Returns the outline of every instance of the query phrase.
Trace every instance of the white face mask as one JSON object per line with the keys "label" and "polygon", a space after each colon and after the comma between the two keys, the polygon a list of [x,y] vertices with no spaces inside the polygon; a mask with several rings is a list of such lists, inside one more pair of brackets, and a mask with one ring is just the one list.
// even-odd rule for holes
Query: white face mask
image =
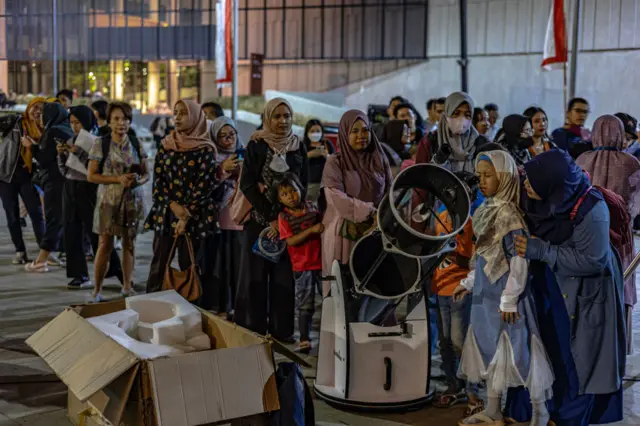
{"label": "white face mask", "polygon": [[447,117],[447,123],[450,130],[453,134],[460,135],[466,133],[470,129],[471,125],[471,120],[463,116],[455,118]]}
{"label": "white face mask", "polygon": [[311,142],[318,142],[322,139],[322,135],[324,135],[320,132],[315,132],[311,133],[311,132],[307,134],[307,136]]}

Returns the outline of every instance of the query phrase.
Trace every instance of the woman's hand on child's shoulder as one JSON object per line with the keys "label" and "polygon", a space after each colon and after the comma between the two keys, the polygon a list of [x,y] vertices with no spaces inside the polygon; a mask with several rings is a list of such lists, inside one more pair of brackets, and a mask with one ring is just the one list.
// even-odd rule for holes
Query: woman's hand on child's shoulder
{"label": "woman's hand on child's shoulder", "polygon": [[459,285],[458,285],[454,290],[452,295],[454,302],[459,302],[463,300],[465,296],[469,293],[469,290],[464,287],[465,286]]}

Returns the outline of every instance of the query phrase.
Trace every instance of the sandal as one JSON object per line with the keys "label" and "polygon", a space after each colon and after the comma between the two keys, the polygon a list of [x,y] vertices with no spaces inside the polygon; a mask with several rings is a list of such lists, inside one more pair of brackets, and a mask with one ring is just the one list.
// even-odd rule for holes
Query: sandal
{"label": "sandal", "polygon": [[[485,426],[504,426],[505,424],[503,420],[495,420],[482,412],[480,412],[466,418],[458,422],[458,426],[478,425]],[[471,423],[467,422],[469,421],[474,421]]]}
{"label": "sandal", "polygon": [[468,405],[464,412],[464,418],[466,418],[474,415],[483,411],[484,409],[484,401],[480,399],[474,404],[468,404]]}
{"label": "sandal", "polygon": [[449,408],[462,402],[467,399],[464,393],[460,394],[459,392],[458,394],[448,391],[446,391],[441,394],[437,396],[432,405],[437,408]]}
{"label": "sandal", "polygon": [[312,347],[311,342],[309,341],[301,341],[295,351],[296,352],[300,353],[307,354],[311,351]]}

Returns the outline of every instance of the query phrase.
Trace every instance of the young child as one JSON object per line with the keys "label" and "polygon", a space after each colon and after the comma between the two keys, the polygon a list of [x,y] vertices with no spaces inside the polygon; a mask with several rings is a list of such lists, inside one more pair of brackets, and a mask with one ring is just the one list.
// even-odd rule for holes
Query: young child
{"label": "young child", "polygon": [[[468,327],[471,308],[471,298],[453,301],[453,293],[460,283],[462,279],[466,278],[470,270],[470,262],[474,249],[472,221],[470,217],[461,233],[456,236],[456,250],[448,255],[435,271],[432,280],[432,293],[436,295],[438,311],[438,330],[439,342],[442,359],[442,366],[447,382],[447,389],[436,398],[433,405],[439,408],[448,408],[460,402],[466,397],[468,404],[465,417],[478,413],[484,408],[483,400],[478,397],[478,389],[476,385],[462,381],[456,376],[465,337]],[[478,178],[470,172],[456,172],[456,176],[467,186],[467,191],[471,200],[471,216],[484,199],[478,188]],[[452,220],[444,204],[440,204],[435,229],[436,235],[446,235],[452,227]]]}
{"label": "young child", "polygon": [[475,267],[453,292],[454,301],[462,300],[468,293],[472,293],[471,318],[462,353],[458,376],[474,384],[486,380],[488,401],[486,410],[463,419],[459,425],[504,425],[501,409],[501,395],[510,387],[525,386],[529,391],[533,408],[532,426],[546,426],[549,418],[545,403],[549,399],[554,378],[551,366],[540,338],[532,295],[528,287],[528,261],[517,256],[514,240],[516,235],[527,235],[527,228],[518,204],[520,188],[518,170],[514,159],[505,151],[491,151],[480,154],[476,160],[476,171],[480,179],[480,189],[486,198],[483,204],[478,207],[473,217],[473,228],[476,238],[476,250],[471,265]]}
{"label": "young child", "polygon": [[321,222],[321,215],[311,202],[306,202],[303,187],[297,176],[291,173],[286,173],[283,177],[275,182],[272,187],[273,195],[272,199],[277,199],[282,207],[282,211],[278,217],[280,239],[286,241],[295,279],[295,296],[300,336],[298,351],[306,354],[311,350],[310,333],[312,319],[315,308],[315,292],[320,283],[322,266],[321,257],[321,241],[320,234],[325,230]]}

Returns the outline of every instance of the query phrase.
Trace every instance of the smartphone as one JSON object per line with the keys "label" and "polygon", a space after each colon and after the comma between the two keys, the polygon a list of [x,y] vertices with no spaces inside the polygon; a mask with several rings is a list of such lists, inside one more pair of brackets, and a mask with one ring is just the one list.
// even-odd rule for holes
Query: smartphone
{"label": "smartphone", "polygon": [[243,161],[246,151],[247,150],[243,147],[239,148],[238,148],[235,153],[237,156],[237,160],[239,161]]}
{"label": "smartphone", "polygon": [[143,174],[142,166],[139,164],[132,164],[129,169],[129,173],[132,173],[137,175],[140,176]]}

